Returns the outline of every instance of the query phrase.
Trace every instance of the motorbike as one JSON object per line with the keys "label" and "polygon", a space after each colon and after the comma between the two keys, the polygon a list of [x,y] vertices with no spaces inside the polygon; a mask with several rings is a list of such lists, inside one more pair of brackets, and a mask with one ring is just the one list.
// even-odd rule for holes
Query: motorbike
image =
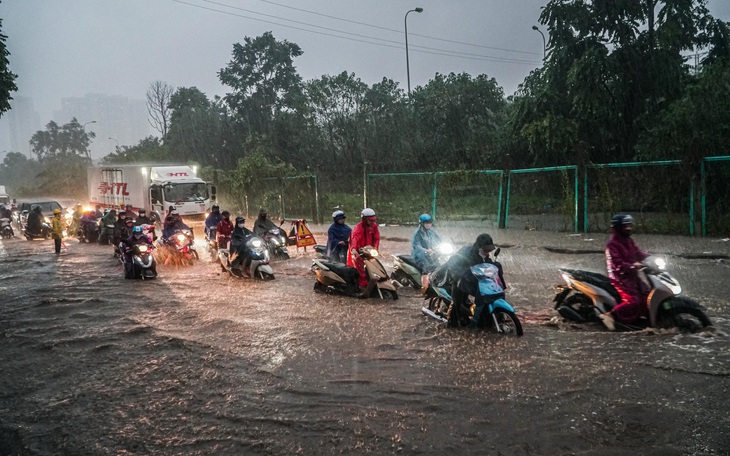
{"label": "motorbike", "polygon": [[222,271],[227,272],[234,276],[241,277],[255,278],[265,280],[275,280],[274,272],[269,263],[270,261],[269,253],[262,239],[254,234],[250,234],[245,241],[245,247],[242,254],[243,258],[238,258],[239,255],[235,252],[230,252],[230,248],[218,248],[218,258],[221,264]]}
{"label": "motorbike", "polygon": [[[428,305],[421,308],[423,314],[452,327],[461,327],[469,325],[476,319],[478,328],[492,328],[501,335],[523,336],[523,329],[521,323],[515,312],[514,308],[505,300],[505,291],[499,278],[499,270],[496,264],[488,263],[481,263],[471,267],[471,272],[477,280],[480,294],[483,302],[482,306],[477,306],[475,297],[470,296],[466,303],[457,308],[446,286],[452,281],[459,278],[437,277],[442,271],[436,271],[429,275],[430,284],[425,297]],[[494,253],[495,261],[500,252],[498,248]]]}
{"label": "motorbike", "polygon": [[11,220],[7,218],[4,218],[0,219],[0,236],[2,236],[2,238],[8,239],[14,237],[14,232],[11,225],[10,221]]}
{"label": "motorbike", "polygon": [[[416,289],[421,289],[422,273],[420,268],[415,260],[411,255],[401,254],[392,255],[394,260],[392,277],[396,280],[403,286],[410,286]],[[452,244],[447,242],[442,242],[436,247],[431,255],[434,256],[438,265],[443,264],[453,254],[454,248]]]}
{"label": "motorbike", "polygon": [[193,237],[190,230],[177,230],[171,237],[164,242],[164,244],[168,249],[173,251],[186,260],[195,260],[200,258],[195,247]]}
{"label": "motorbike", "polygon": [[27,224],[23,233],[26,239],[30,241],[34,239],[50,239],[52,231],[50,220],[48,217],[44,217],[44,218],[40,225],[40,231],[36,232],[31,231]]}
{"label": "motorbike", "polygon": [[285,232],[280,228],[272,228],[263,234],[263,240],[271,257],[278,259],[289,259],[290,257],[287,248],[287,237]]}
{"label": "motorbike", "polygon": [[82,243],[86,242],[93,243],[97,243],[100,234],[99,227],[96,221],[82,221],[80,226],[78,239]]}
{"label": "motorbike", "polygon": [[212,226],[207,232],[207,238],[206,236],[207,243],[207,247],[211,260],[215,261],[218,257],[218,250],[219,248],[217,238],[217,228]]}
{"label": "motorbike", "polygon": [[379,252],[370,246],[359,249],[358,253],[364,261],[366,276],[369,282],[365,290],[360,290],[359,283],[359,273],[356,268],[349,267],[344,264],[315,258],[313,262],[312,269],[316,276],[314,287],[315,292],[344,294],[348,296],[361,298],[398,299],[397,288],[397,282],[391,280],[385,268],[378,258]]}
{"label": "motorbike", "polygon": [[315,245],[314,248],[317,258],[323,259],[329,261],[338,263],[345,264],[347,260],[347,255],[349,244],[345,243],[344,245],[338,245],[332,255],[327,255],[327,245]]}
{"label": "motorbike", "polygon": [[[695,332],[712,324],[699,303],[687,297],[681,295],[681,287],[678,281],[665,270],[667,264],[662,257],[650,256],[641,262],[644,266],[638,270],[643,283],[650,289],[646,301],[647,317],[639,320],[636,324],[628,325],[615,322],[616,328],[626,330],[639,330],[647,327],[666,328],[675,327],[682,331]],[[613,309],[621,300],[620,294],[611,283],[609,278],[601,274],[588,271],[560,268],[561,275],[566,284],[556,286],[557,293],[554,299],[555,308],[564,319],[579,323],[600,322],[599,316]]]}
{"label": "motorbike", "polygon": [[133,245],[131,259],[131,264],[125,264],[125,278],[130,279],[134,279],[149,280],[157,277],[156,264],[153,254],[154,247],[142,244]]}
{"label": "motorbike", "polygon": [[104,225],[100,220],[98,226],[99,233],[98,240],[99,244],[103,245],[107,245],[113,242],[115,224],[108,224]]}

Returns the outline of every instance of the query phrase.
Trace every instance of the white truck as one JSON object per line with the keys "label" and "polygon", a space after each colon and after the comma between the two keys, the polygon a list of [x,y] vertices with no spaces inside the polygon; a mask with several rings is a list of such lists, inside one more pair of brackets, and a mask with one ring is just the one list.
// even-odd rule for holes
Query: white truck
{"label": "white truck", "polygon": [[87,173],[88,180],[89,204],[118,209],[120,204],[131,204],[135,211],[145,208],[149,216],[162,222],[170,206],[174,207],[180,215],[192,219],[203,218],[215,200],[215,188],[196,176],[195,170],[186,165],[128,165],[102,165],[89,167]]}

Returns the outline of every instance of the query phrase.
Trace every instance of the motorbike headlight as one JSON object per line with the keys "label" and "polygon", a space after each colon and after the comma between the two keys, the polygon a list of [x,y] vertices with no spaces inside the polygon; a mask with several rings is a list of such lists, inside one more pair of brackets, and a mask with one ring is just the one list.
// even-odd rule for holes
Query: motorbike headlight
{"label": "motorbike headlight", "polygon": [[571,284],[571,279],[569,275],[565,273],[562,273],[561,275],[563,279],[566,283],[566,284],[570,286]]}
{"label": "motorbike headlight", "polygon": [[63,237],[67,237],[68,234],[67,231],[63,231],[62,234]]}
{"label": "motorbike headlight", "polygon": [[262,246],[262,241],[259,239],[253,239],[251,242],[252,246],[256,248],[258,248]]}
{"label": "motorbike headlight", "polygon": [[369,252],[370,256],[375,257],[377,257],[379,254],[377,250],[373,249],[372,248]]}
{"label": "motorbike headlight", "polygon": [[52,223],[51,222],[51,221],[48,217],[44,217],[44,222],[48,224]]}
{"label": "motorbike headlight", "polygon": [[449,243],[441,243],[436,247],[436,251],[440,254],[447,255],[449,255],[453,253],[454,249],[453,245]]}
{"label": "motorbike headlight", "polygon": [[177,237],[178,240],[182,242],[183,241],[185,240],[185,236],[182,234],[178,234]]}
{"label": "motorbike headlight", "polygon": [[148,247],[144,245],[140,245],[139,247],[139,251],[140,253],[144,253],[148,251]]}
{"label": "motorbike headlight", "polygon": [[73,215],[70,213],[66,213],[64,217],[65,217],[65,219],[69,220],[73,218]]}
{"label": "motorbike headlight", "polygon": [[666,263],[664,259],[662,258],[658,258],[655,260],[655,264],[658,270],[664,270],[666,267]]}

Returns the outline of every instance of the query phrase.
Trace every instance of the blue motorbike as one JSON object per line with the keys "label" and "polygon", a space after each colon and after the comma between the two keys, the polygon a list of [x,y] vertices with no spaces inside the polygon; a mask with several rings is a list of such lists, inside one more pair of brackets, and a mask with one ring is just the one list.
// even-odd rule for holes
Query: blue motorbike
{"label": "blue motorbike", "polygon": [[[504,299],[505,295],[504,289],[499,278],[499,268],[493,263],[481,263],[471,267],[471,272],[478,282],[478,287],[481,299],[477,300],[472,296],[457,309],[447,288],[447,282],[431,276],[431,283],[425,297],[428,302],[427,306],[422,307],[422,313],[443,323],[455,327],[468,326],[476,326],[480,328],[491,328],[504,335],[523,336],[522,326],[512,306]],[[499,248],[495,253],[495,259],[499,253]],[[481,304],[477,305],[478,300]]]}

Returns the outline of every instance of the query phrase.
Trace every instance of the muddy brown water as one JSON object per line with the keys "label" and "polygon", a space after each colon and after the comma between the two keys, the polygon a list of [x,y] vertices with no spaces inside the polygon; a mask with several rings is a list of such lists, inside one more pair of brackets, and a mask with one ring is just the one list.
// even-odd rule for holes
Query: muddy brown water
{"label": "muddy brown water", "polygon": [[[609,333],[596,326],[581,327],[558,321],[550,303],[561,265],[603,272],[605,265],[601,250],[607,236],[491,230],[496,242],[503,245],[502,256],[509,297],[524,325],[524,338],[506,338],[487,332],[448,329],[420,314],[421,299],[415,290],[401,289],[399,301],[361,300],[312,292],[311,251],[274,263],[275,282],[257,282],[229,277],[206,258],[191,267],[160,266],[157,281],[125,281],[109,247],[67,241],[68,250],[56,257],[50,241],[1,240],[0,245],[0,455],[102,455],[319,454],[684,455],[730,455],[730,345],[727,333],[729,309],[730,241],[681,237],[636,236],[643,248],[667,255],[670,271],[681,281],[686,294],[703,303],[716,328],[692,336],[666,332]],[[389,254],[407,252],[413,227],[383,227],[381,251],[390,267]],[[441,235],[461,244],[474,239],[480,228],[454,225],[440,229]],[[318,239],[327,227],[313,226]]]}

